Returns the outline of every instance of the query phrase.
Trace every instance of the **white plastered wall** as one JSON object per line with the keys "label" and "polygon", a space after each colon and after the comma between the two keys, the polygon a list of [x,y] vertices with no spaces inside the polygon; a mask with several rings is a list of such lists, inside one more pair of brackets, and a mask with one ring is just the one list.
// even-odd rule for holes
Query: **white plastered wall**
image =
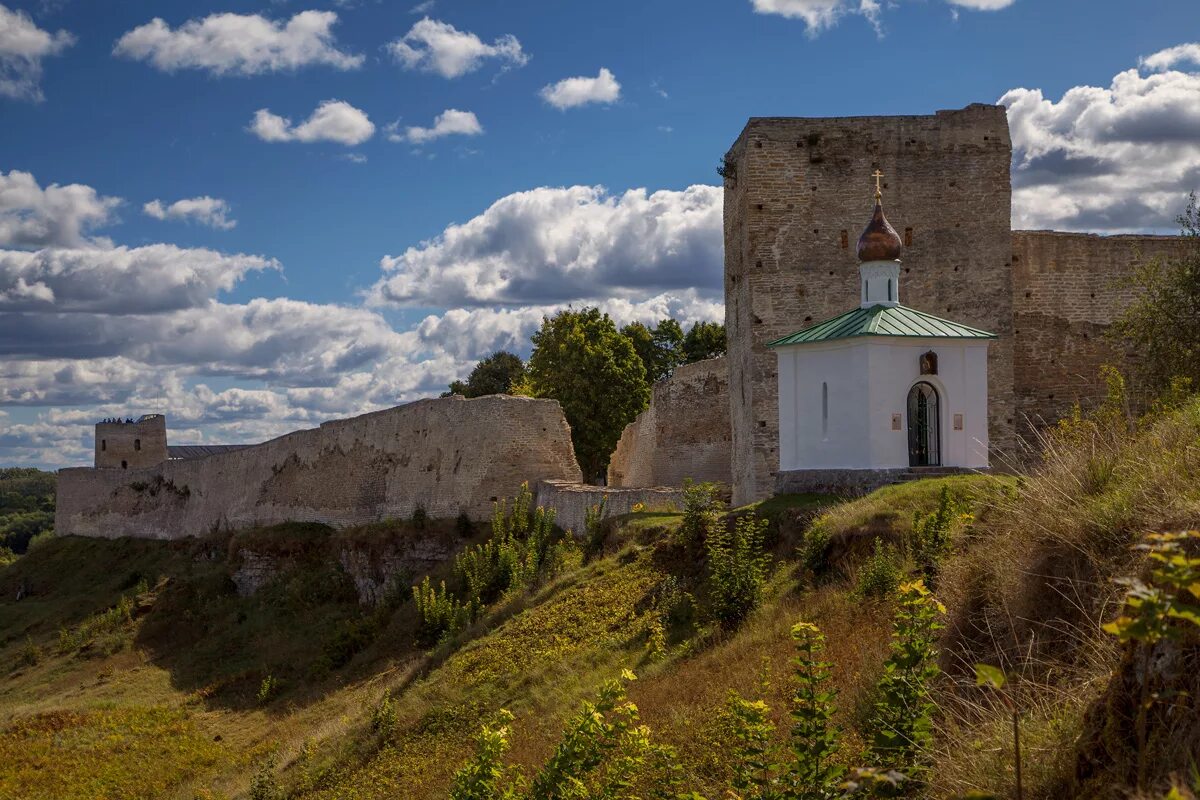
{"label": "white plastered wall", "polygon": [[[987,341],[930,338],[859,337],[831,342],[778,347],[780,466],[781,471],[812,469],[892,469],[909,467],[907,399],[913,384],[924,379],[938,390],[942,466],[980,468],[988,467],[987,396]],[[920,356],[931,350],[938,355],[938,375],[920,375]],[[900,414],[899,430],[893,430],[893,414]],[[956,415],[961,415],[962,429],[955,429]]]}

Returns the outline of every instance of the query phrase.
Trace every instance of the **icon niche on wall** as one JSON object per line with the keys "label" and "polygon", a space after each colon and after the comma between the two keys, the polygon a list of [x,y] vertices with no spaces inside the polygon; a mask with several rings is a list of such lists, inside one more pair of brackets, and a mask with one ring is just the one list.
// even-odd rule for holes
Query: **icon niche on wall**
{"label": "icon niche on wall", "polygon": [[936,352],[932,351],[928,351],[920,356],[919,361],[920,375],[938,375],[938,358]]}

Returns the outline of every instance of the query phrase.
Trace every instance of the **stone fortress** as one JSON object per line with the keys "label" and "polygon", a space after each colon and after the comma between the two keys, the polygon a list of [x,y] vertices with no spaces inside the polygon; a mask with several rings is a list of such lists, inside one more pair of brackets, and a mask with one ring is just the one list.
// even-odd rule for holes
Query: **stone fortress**
{"label": "stone fortress", "polygon": [[566,420],[556,401],[501,396],[423,400],[240,448],[169,447],[163,416],[98,424],[95,467],[60,470],[56,530],[62,534],[172,538],[289,520],[313,520],[339,527],[412,514],[419,507],[432,517],[488,517],[494,500],[514,495],[524,480],[537,487],[538,502],[557,510],[560,524],[581,532],[584,508],[605,496],[610,514],[677,500],[684,478],[728,482],[736,505],[771,496],[779,468],[776,358],[765,344],[835,314],[859,295],[854,243],[870,209],[871,173],[884,172],[889,218],[905,240],[901,300],[905,305],[999,334],[988,352],[989,435],[994,452],[1010,453],[1031,431],[1103,396],[1098,367],[1124,361],[1103,333],[1131,298],[1120,283],[1142,259],[1178,251],[1183,241],[1171,236],[1109,236],[1011,229],[1011,144],[1004,107],[974,105],[926,116],[751,119],[724,158],[725,316],[728,356],[685,366],[654,386],[651,404],[623,433],[609,467],[607,488],[582,486]]}

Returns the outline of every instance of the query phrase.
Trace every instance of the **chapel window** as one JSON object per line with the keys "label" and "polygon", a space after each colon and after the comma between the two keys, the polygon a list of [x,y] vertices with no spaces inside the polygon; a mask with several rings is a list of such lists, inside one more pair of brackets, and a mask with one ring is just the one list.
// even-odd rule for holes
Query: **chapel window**
{"label": "chapel window", "polygon": [[829,408],[828,401],[828,387],[827,382],[822,382],[822,434],[825,439],[828,435],[828,412]]}

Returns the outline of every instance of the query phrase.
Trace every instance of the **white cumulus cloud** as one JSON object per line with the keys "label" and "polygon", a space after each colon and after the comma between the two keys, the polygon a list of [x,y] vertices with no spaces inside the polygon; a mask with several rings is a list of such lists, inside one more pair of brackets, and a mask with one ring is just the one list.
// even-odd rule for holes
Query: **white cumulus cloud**
{"label": "white cumulus cloud", "polygon": [[235,228],[237,221],[229,218],[231,209],[225,200],[206,196],[181,199],[168,205],[157,199],[144,204],[143,210],[147,215],[160,220],[176,220],[191,221],[214,228],[225,230]]}
{"label": "white cumulus cloud", "polygon": [[542,88],[539,93],[544,101],[561,110],[592,103],[612,104],[620,98],[620,85],[610,70],[602,67],[596,77],[581,76],[566,78]]}
{"label": "white cumulus cloud", "polygon": [[471,136],[483,134],[483,129],[476,116],[473,112],[454,109],[447,109],[436,117],[431,127],[409,126],[402,135],[397,129],[389,130],[388,139],[392,141],[407,141],[414,144],[423,144],[436,139],[451,135],[462,135]]}
{"label": "white cumulus cloud", "polygon": [[489,45],[473,33],[459,30],[450,24],[426,17],[416,23],[404,36],[389,43],[387,49],[394,59],[407,69],[414,69],[437,74],[445,78],[456,78],[480,68],[486,60],[494,59],[506,67],[519,67],[528,62],[529,58],[516,37],[510,34],[501,36]]}
{"label": "white cumulus cloud", "polygon": [[[882,33],[880,16],[884,7],[879,0],[751,0],[752,9],[757,13],[803,20],[809,35],[813,36],[837,23],[842,17],[852,14],[860,15],[868,20],[878,33]],[[1011,6],[1017,0],[945,0],[953,9],[960,8],[977,11],[997,11]],[[894,4],[888,3],[889,9]]]}
{"label": "white cumulus cloud", "polygon": [[698,287],[714,295],[722,292],[722,189],[698,184],[682,191],[634,189],[615,195],[598,186],[544,187],[503,196],[478,216],[462,224],[449,225],[437,238],[380,261],[385,275],[371,290],[372,301],[379,304],[457,306],[562,302],[593,297],[639,298],[665,290]]}
{"label": "white cumulus cloud", "polygon": [[1200,66],[1200,43],[1187,43],[1162,50],[1141,59],[1139,64],[1150,70],[1165,70],[1183,64],[1190,64],[1194,66]]}
{"label": "white cumulus cloud", "polygon": [[296,69],[311,65],[326,65],[342,70],[354,69],[362,65],[365,57],[338,50],[332,28],[339,18],[335,12],[310,10],[297,13],[287,21],[274,21],[258,14],[219,13],[188,21],[174,30],[160,17],[123,34],[114,47],[114,54],[151,63],[160,70],[171,71],[187,68],[206,70],[215,75],[248,75]]}
{"label": "white cumulus cloud", "polygon": [[57,55],[75,42],[75,37],[64,29],[53,34],[38,27],[28,15],[19,10],[13,11],[0,3],[0,96],[26,100],[39,101],[44,97],[41,89],[42,61],[47,57]]}
{"label": "white cumulus cloud", "polygon": [[[1170,230],[1189,193],[1200,188],[1200,71],[1167,70],[1145,74],[1134,68],[1117,74],[1108,86],[1077,86],[1067,90],[1058,101],[1045,96],[1040,89],[1017,88],[1008,92],[998,101],[1007,107],[1014,149],[1013,214],[1015,227],[1110,231]],[[1162,51],[1141,60],[1149,68],[1184,62],[1186,46]]]}
{"label": "white cumulus cloud", "polygon": [[376,127],[369,119],[366,113],[346,102],[337,100],[325,100],[317,107],[307,120],[294,126],[290,119],[275,114],[264,108],[256,112],[249,129],[262,140],[269,142],[299,141],[303,142],[332,141],[348,146],[353,146],[363,143],[372,137]]}
{"label": "white cumulus cloud", "polygon": [[71,247],[96,243],[84,235],[88,230],[112,223],[115,209],[121,204],[120,198],[102,196],[92,187],[80,184],[50,184],[43,189],[31,173],[13,170],[6,174],[0,171],[0,247],[27,248],[56,247]]}

